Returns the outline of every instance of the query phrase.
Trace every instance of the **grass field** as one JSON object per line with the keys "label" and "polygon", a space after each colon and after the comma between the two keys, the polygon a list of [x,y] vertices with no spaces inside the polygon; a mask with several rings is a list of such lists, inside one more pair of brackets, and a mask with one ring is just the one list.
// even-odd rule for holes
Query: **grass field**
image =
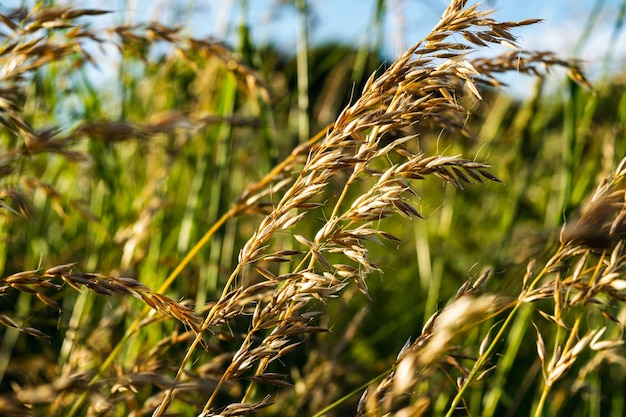
{"label": "grass field", "polygon": [[[483,5],[452,0],[432,32],[393,61],[384,59],[377,41],[387,1],[377,2],[369,46],[310,45],[305,25],[310,13],[306,0],[291,2],[300,21],[297,50],[292,55],[256,43],[243,20],[236,45],[196,37],[161,23],[104,26],[96,23],[111,16],[105,11],[39,3],[30,8],[0,11],[0,101],[0,414],[15,416],[219,416],[624,416],[626,372],[623,324],[626,320],[626,90],[623,74],[607,73],[589,83],[583,64],[556,51],[526,51],[516,45],[516,30],[538,21],[502,22]],[[505,73],[535,79],[529,99],[521,100],[501,92],[499,80]],[[546,92],[545,74],[556,67],[567,71],[557,92]],[[489,47],[505,47],[500,55],[480,53]],[[622,15],[615,18],[615,35],[622,31]],[[617,57],[606,55],[605,68]]]}

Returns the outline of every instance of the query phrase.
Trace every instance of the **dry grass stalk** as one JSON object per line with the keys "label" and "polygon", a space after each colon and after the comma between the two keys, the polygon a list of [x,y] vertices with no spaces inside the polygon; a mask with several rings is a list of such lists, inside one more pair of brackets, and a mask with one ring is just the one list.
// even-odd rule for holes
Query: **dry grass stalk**
{"label": "dry grass stalk", "polygon": [[[551,353],[539,327],[535,325],[537,355],[541,364],[544,386],[536,411],[537,416],[541,414],[552,387],[580,361],[591,363],[618,355],[617,351],[623,344],[623,324],[609,313],[611,301],[621,303],[625,301],[626,286],[620,277],[626,265],[625,242],[623,233],[614,233],[623,226],[623,212],[626,208],[622,189],[626,163],[624,158],[613,175],[606,179],[593,196],[590,204],[574,227],[589,231],[588,222],[594,223],[594,242],[580,238],[565,226],[561,246],[540,272],[533,261],[529,263],[518,302],[513,304],[513,309],[495,337],[485,336],[471,368],[466,368],[454,360],[447,362],[456,368],[460,376],[457,382],[460,391],[450,407],[448,415],[452,414],[454,408],[469,384],[480,380],[495,367],[486,368],[487,358],[493,355],[493,350],[520,305],[551,299],[554,309],[552,313],[538,312],[550,322],[561,327],[567,336],[560,342],[556,340]],[[422,415],[429,410],[431,401],[427,393],[418,389],[421,381],[432,379],[446,356],[451,354],[455,348],[451,341],[454,334],[467,323],[477,324],[470,313],[452,314],[457,309],[471,308],[478,316],[486,317],[505,306],[486,296],[480,296],[478,300],[467,296],[475,294],[484,278],[472,286],[468,280],[460,289],[456,300],[440,313],[430,318],[416,341],[403,348],[393,369],[376,388],[371,387],[363,394],[358,411],[365,415]],[[580,335],[587,315],[598,310],[605,321],[604,327],[593,327]],[[602,217],[598,213],[598,205],[608,206],[602,210]],[[592,244],[599,240],[603,243],[602,248]],[[588,360],[586,352],[597,352]],[[589,372],[587,364],[579,372]],[[605,338],[609,327],[613,335]],[[588,265],[593,259],[597,263]],[[575,383],[581,385],[581,378]]]}
{"label": "dry grass stalk", "polygon": [[[623,323],[610,313],[612,301],[623,304],[626,299],[626,281],[620,278],[626,266],[624,223],[624,213],[626,209],[623,186],[626,175],[626,159],[622,159],[614,174],[605,179],[594,194],[578,220],[571,226],[564,226],[561,236],[561,246],[543,270],[522,294],[520,300],[527,303],[552,298],[554,307],[551,313],[539,311],[544,318],[562,328],[567,336],[561,343],[555,342],[550,355],[543,336],[537,326],[537,353],[542,366],[544,387],[535,415],[541,415],[552,387],[584,356],[585,351],[600,352],[587,359],[590,363],[595,360],[593,356],[605,357],[614,355],[616,350],[623,345]],[[587,315],[598,311],[605,322],[604,327],[595,327],[580,334]],[[602,338],[610,326],[613,336]],[[564,265],[574,265],[564,270]]]}
{"label": "dry grass stalk", "polygon": [[625,174],[624,162],[621,163],[613,177],[606,180],[605,184],[601,185],[593,196],[580,217],[574,224],[565,226],[561,233],[561,244],[578,244],[598,250],[608,249],[612,247],[617,240],[621,240],[626,233],[626,182],[623,178]]}
{"label": "dry grass stalk", "polygon": [[[166,315],[179,321],[193,330],[199,332],[202,321],[191,309],[161,294],[155,293],[143,284],[132,278],[112,277],[100,274],[73,272],[74,263],[52,267],[44,271],[38,270],[24,271],[13,274],[0,280],[4,285],[0,290],[4,292],[9,288],[35,294],[40,301],[50,307],[60,312],[61,308],[55,301],[45,294],[45,290],[52,289],[60,290],[64,283],[78,291],[85,287],[96,294],[108,296],[119,295],[131,295],[141,300],[155,311]],[[4,315],[0,315],[0,322],[6,326],[16,328],[35,336],[46,336],[36,329],[19,327],[12,319]]]}
{"label": "dry grass stalk", "polygon": [[[220,117],[208,114],[202,109],[156,115],[150,120],[143,123],[124,121],[97,120],[81,123],[69,133],[57,126],[38,127],[23,117],[27,94],[25,89],[33,74],[53,64],[68,64],[75,71],[88,64],[98,66],[98,59],[87,52],[94,43],[99,50],[104,50],[104,45],[117,44],[121,53],[144,59],[154,45],[160,42],[166,42],[196,71],[201,71],[208,61],[215,60],[221,63],[224,71],[235,74],[252,95],[257,95],[270,103],[272,99],[269,90],[257,72],[238,61],[230,50],[218,42],[181,36],[179,28],[169,28],[157,23],[131,26],[119,26],[100,31],[89,29],[80,18],[111,13],[104,10],[39,5],[30,10],[18,9],[0,15],[0,21],[12,31],[0,47],[0,122],[11,136],[20,138],[21,144],[11,149],[3,149],[0,158],[0,178],[7,176],[23,161],[34,155],[45,153],[55,153],[75,162],[89,162],[91,158],[84,152],[75,150],[77,143],[85,139],[117,142],[132,139],[149,139],[178,129],[197,130],[216,124],[226,123],[235,126],[258,126],[258,120],[247,117]],[[26,206],[17,204],[16,198],[22,190],[1,190],[4,194],[13,192],[13,205],[2,203],[1,207],[15,214]]]}
{"label": "dry grass stalk", "polygon": [[[412,343],[407,343],[400,352],[391,371],[377,387],[371,387],[362,395],[357,412],[361,415],[373,416],[384,415],[423,415],[428,411],[435,398],[425,385],[420,388],[420,384],[432,378],[435,373],[442,372],[442,368],[454,368],[467,377],[471,370],[466,368],[455,358],[469,359],[456,344],[463,334],[480,323],[502,307],[504,299],[493,295],[471,296],[475,291],[468,289],[444,309],[429,318],[426,322],[419,337]],[[457,383],[460,388],[464,382],[462,377]],[[479,355],[485,354],[480,348]]]}
{"label": "dry grass stalk", "polygon": [[[325,331],[317,322],[313,305],[336,296],[351,282],[368,297],[366,278],[381,267],[368,256],[367,242],[399,239],[380,228],[380,221],[395,213],[409,218],[422,217],[411,201],[416,194],[410,181],[435,176],[462,189],[463,185],[499,180],[487,170],[490,166],[456,156],[426,155],[411,148],[418,138],[402,136],[402,130],[415,125],[437,126],[475,138],[466,128],[465,102],[481,98],[480,84],[499,85],[495,74],[512,70],[539,75],[539,67],[562,66],[569,68],[574,81],[586,84],[576,64],[558,59],[553,54],[516,52],[489,59],[470,59],[469,54],[476,48],[496,43],[516,48],[512,30],[538,21],[496,22],[476,5],[468,6],[466,1],[453,0],[432,32],[422,41],[412,47],[379,76],[372,75],[358,99],[343,110],[322,140],[311,140],[300,147],[266,179],[246,190],[229,213],[258,212],[266,214],[251,238],[244,244],[220,297],[207,305],[200,318],[184,305],[146,287],[134,279],[72,272],[72,264],[18,273],[4,279],[7,288],[34,293],[47,306],[59,308],[43,291],[50,287],[59,288],[60,280],[77,289],[84,287],[99,295],[133,295],[155,310],[179,321],[194,332],[165,338],[150,353],[149,360],[174,344],[190,344],[173,379],[147,370],[165,366],[155,360],[140,364],[146,368],[125,376],[127,380],[116,383],[111,393],[132,391],[135,385],[150,384],[161,390],[135,411],[164,415],[174,398],[201,388],[209,394],[200,415],[247,415],[269,405],[269,399],[254,400],[255,384],[290,385],[285,375],[268,371],[269,365],[297,347],[304,335]],[[16,37],[0,53],[5,68],[0,77],[2,92],[6,92],[0,120],[14,135],[22,137],[25,144],[6,158],[9,162],[30,153],[53,152],[78,160],[81,156],[68,148],[80,137],[113,141],[145,139],[179,128],[194,129],[216,122],[242,124],[255,122],[247,119],[219,119],[200,113],[170,113],[144,123],[100,121],[83,124],[64,137],[56,128],[35,129],[22,119],[24,75],[79,51],[79,64],[92,60],[81,42],[103,42],[98,35],[72,23],[72,19],[100,11],[54,8],[33,13],[18,24],[15,17],[2,16],[2,21],[14,31]],[[457,388],[462,389],[479,373],[489,371],[483,366],[491,350],[482,346],[471,370],[458,362],[452,341],[469,326],[501,308],[501,298],[477,294],[486,275],[473,284],[466,281],[452,304],[429,320],[419,338],[400,353],[396,367],[375,391],[368,391],[360,411],[419,415],[427,410],[430,400],[420,392],[408,404],[404,394],[435,371],[434,366],[444,364],[462,372]],[[232,53],[217,42],[183,38],[177,29],[153,24],[112,28],[109,33],[118,37],[120,50],[143,59],[151,42],[168,42],[193,68],[202,59],[213,57],[244,81],[251,91],[270,101],[269,91],[257,73],[234,59]],[[623,255],[613,255],[615,267],[584,282],[578,278],[593,273],[583,263],[575,279],[535,288],[534,270],[529,272],[522,301],[526,302],[559,295],[562,286],[574,287],[583,298],[557,301],[560,306],[586,301],[621,284],[615,273]],[[239,344],[234,351],[225,353],[203,341],[206,334],[227,337],[226,329],[237,320],[248,322],[247,333],[231,338]],[[602,346],[597,331],[570,345],[568,359],[549,367],[555,380],[584,346]],[[312,237],[297,233],[297,225],[315,212],[325,214],[325,223]],[[544,271],[553,272],[561,260],[586,252],[581,248],[567,245]],[[345,187],[336,201],[326,202],[322,197],[330,181],[342,181]],[[97,396],[95,378],[88,386],[77,388],[93,396],[92,406],[101,410],[112,405]],[[66,42],[54,43],[54,37],[36,38],[33,34],[40,29],[67,30]],[[189,366],[198,344],[215,354],[208,363]],[[286,250],[276,242],[277,232],[291,232],[299,250]],[[619,238],[623,219],[601,226]],[[216,399],[225,391],[242,399],[225,406]],[[368,184],[370,188],[348,201],[356,183]],[[57,395],[68,387],[51,385],[41,388],[48,394]],[[278,273],[278,263],[292,262],[294,266],[289,273]],[[241,380],[250,382],[244,390],[228,391]],[[609,194],[611,208],[624,195]],[[2,315],[4,325],[19,328],[12,319]],[[36,394],[22,390],[21,395],[35,400]],[[400,131],[400,136],[386,144],[385,140]],[[278,200],[269,204],[263,200],[270,197]],[[455,40],[459,34],[467,43]]]}
{"label": "dry grass stalk", "polygon": [[[376,79],[372,74],[357,102],[343,110],[326,136],[310,153],[299,174],[239,253],[237,265],[226,283],[221,297],[208,312],[202,328],[211,329],[223,322],[223,309],[225,305],[241,303],[231,301],[244,291],[243,287],[232,288],[250,270],[247,266],[256,266],[260,279],[276,283],[270,301],[255,303],[243,311],[254,309],[250,329],[215,391],[204,406],[203,415],[210,415],[220,384],[240,376],[256,367],[255,377],[262,376],[269,363],[282,355],[285,347],[294,348],[293,336],[321,330],[298,312],[312,301],[335,296],[344,286],[344,280],[351,279],[367,294],[365,280],[369,272],[381,269],[367,255],[366,240],[395,237],[368,226],[396,211],[411,218],[420,214],[406,199],[414,193],[406,179],[420,179],[432,174],[456,185],[498,179],[486,171],[487,165],[454,157],[438,156],[426,157],[403,148],[404,144],[414,138],[401,137],[384,146],[379,146],[385,134],[417,124],[434,124],[472,136],[464,127],[465,111],[457,101],[466,90],[474,97],[480,98],[476,82],[492,83],[489,72],[482,73],[466,58],[472,47],[466,44],[445,42],[454,33],[472,30],[485,36],[479,41],[469,35],[469,41],[481,46],[486,42],[511,43],[514,39],[509,30],[515,27],[532,24],[535,20],[501,24],[486,18],[487,12],[478,11],[477,6],[466,7],[466,1],[453,1],[432,33],[404,54]],[[329,181],[345,171],[349,173],[344,189],[325,224],[313,238],[293,235],[307,252],[297,263],[297,269],[286,276],[278,276],[258,263],[273,257],[271,240],[277,231],[291,229],[311,211],[321,206],[315,199],[326,187]],[[348,189],[358,180],[373,175],[380,177],[374,186],[341,212]],[[374,162],[383,159],[394,149],[407,159],[406,163],[392,166],[382,173],[373,168]],[[574,65],[539,54],[533,58],[546,65]],[[332,264],[325,255],[343,255],[353,265]],[[174,396],[171,390],[154,415],[163,415]],[[190,348],[179,370],[180,376],[195,348],[195,342]],[[262,336],[262,329],[271,329],[270,335]],[[244,397],[244,402],[249,401],[250,387]],[[506,67],[503,62],[497,69],[504,71]],[[509,70],[517,67],[509,61]]]}

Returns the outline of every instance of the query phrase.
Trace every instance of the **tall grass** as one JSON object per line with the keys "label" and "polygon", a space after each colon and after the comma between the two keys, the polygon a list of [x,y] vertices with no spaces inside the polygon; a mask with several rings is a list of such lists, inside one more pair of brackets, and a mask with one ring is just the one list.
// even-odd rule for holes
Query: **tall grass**
{"label": "tall grass", "polygon": [[[198,39],[159,22],[92,28],[105,11],[38,4],[31,9],[3,10],[0,85],[1,277],[0,410],[7,415],[338,415],[623,416],[625,263],[626,206],[623,80],[604,78],[594,91],[577,62],[548,51],[525,51],[516,44],[515,30],[539,21],[499,22],[491,12],[461,0],[452,0],[431,32],[390,64],[379,64],[376,50],[329,48],[317,53],[309,45],[307,28],[311,4],[294,1],[300,24],[298,52],[291,62],[274,50],[255,47],[246,19],[249,2],[242,2],[238,44],[233,50],[213,39]],[[538,78],[533,97],[523,103],[499,92],[498,78],[507,71]],[[556,66],[569,70],[568,100],[544,94],[544,72]],[[374,9],[372,43],[378,47],[380,29],[389,5],[380,0]],[[497,45],[509,48],[497,56],[481,57],[479,50]]]}

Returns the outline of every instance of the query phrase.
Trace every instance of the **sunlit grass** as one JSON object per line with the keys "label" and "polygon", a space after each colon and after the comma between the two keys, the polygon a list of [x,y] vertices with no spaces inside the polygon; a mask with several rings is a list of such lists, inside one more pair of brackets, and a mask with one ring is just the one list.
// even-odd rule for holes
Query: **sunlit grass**
{"label": "sunlit grass", "polygon": [[[0,117],[0,269],[3,279],[0,320],[5,329],[0,343],[0,411],[10,415],[249,415],[484,415],[622,415],[624,291],[624,174],[626,101],[623,80],[608,73],[592,90],[575,62],[557,54],[516,51],[486,61],[464,53],[485,43],[513,45],[515,29],[535,22],[501,23],[462,1],[454,1],[429,37],[395,62],[380,63],[381,27],[389,3],[378,1],[366,43],[356,47],[310,45],[306,25],[311,12],[304,1],[294,3],[300,22],[298,49],[292,56],[255,45],[245,20],[239,22],[239,39],[232,49],[214,40],[197,39],[160,24],[93,29],[81,24],[101,18],[99,11],[42,6],[15,15],[4,9]],[[496,80],[504,71],[538,76],[530,98],[522,102],[499,92]],[[119,48],[121,61],[107,84],[95,79],[90,55],[100,44]],[[567,67],[571,76],[558,97],[544,93],[543,67]]]}

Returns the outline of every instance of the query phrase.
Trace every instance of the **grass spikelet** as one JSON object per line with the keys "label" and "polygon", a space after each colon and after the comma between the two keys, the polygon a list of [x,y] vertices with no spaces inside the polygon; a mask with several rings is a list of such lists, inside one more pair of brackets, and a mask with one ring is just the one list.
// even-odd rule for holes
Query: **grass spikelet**
{"label": "grass spikelet", "polygon": [[[119,12],[39,3],[32,7],[0,11],[0,249],[0,413],[15,415],[63,415],[339,416],[572,415],[620,414],[625,311],[626,165],[626,146],[615,127],[623,125],[624,106],[616,98],[625,86],[618,80],[594,92],[579,63],[553,52],[527,50],[517,35],[520,28],[540,23],[540,19],[501,22],[495,13],[467,0],[451,0],[430,33],[386,65],[369,47],[386,18],[386,1],[374,9],[372,32],[361,49],[308,46],[306,23],[315,5],[302,1],[296,5],[302,23],[296,56],[254,44],[247,2],[242,2],[232,49],[223,40],[197,37],[183,18],[173,27],[160,19],[103,27],[93,23]],[[526,103],[497,90],[508,71],[539,78],[535,97]],[[543,94],[544,75],[556,66],[567,70],[572,104]],[[484,56],[481,51],[492,46],[504,52]],[[595,192],[589,190],[595,177],[604,178]]]}

